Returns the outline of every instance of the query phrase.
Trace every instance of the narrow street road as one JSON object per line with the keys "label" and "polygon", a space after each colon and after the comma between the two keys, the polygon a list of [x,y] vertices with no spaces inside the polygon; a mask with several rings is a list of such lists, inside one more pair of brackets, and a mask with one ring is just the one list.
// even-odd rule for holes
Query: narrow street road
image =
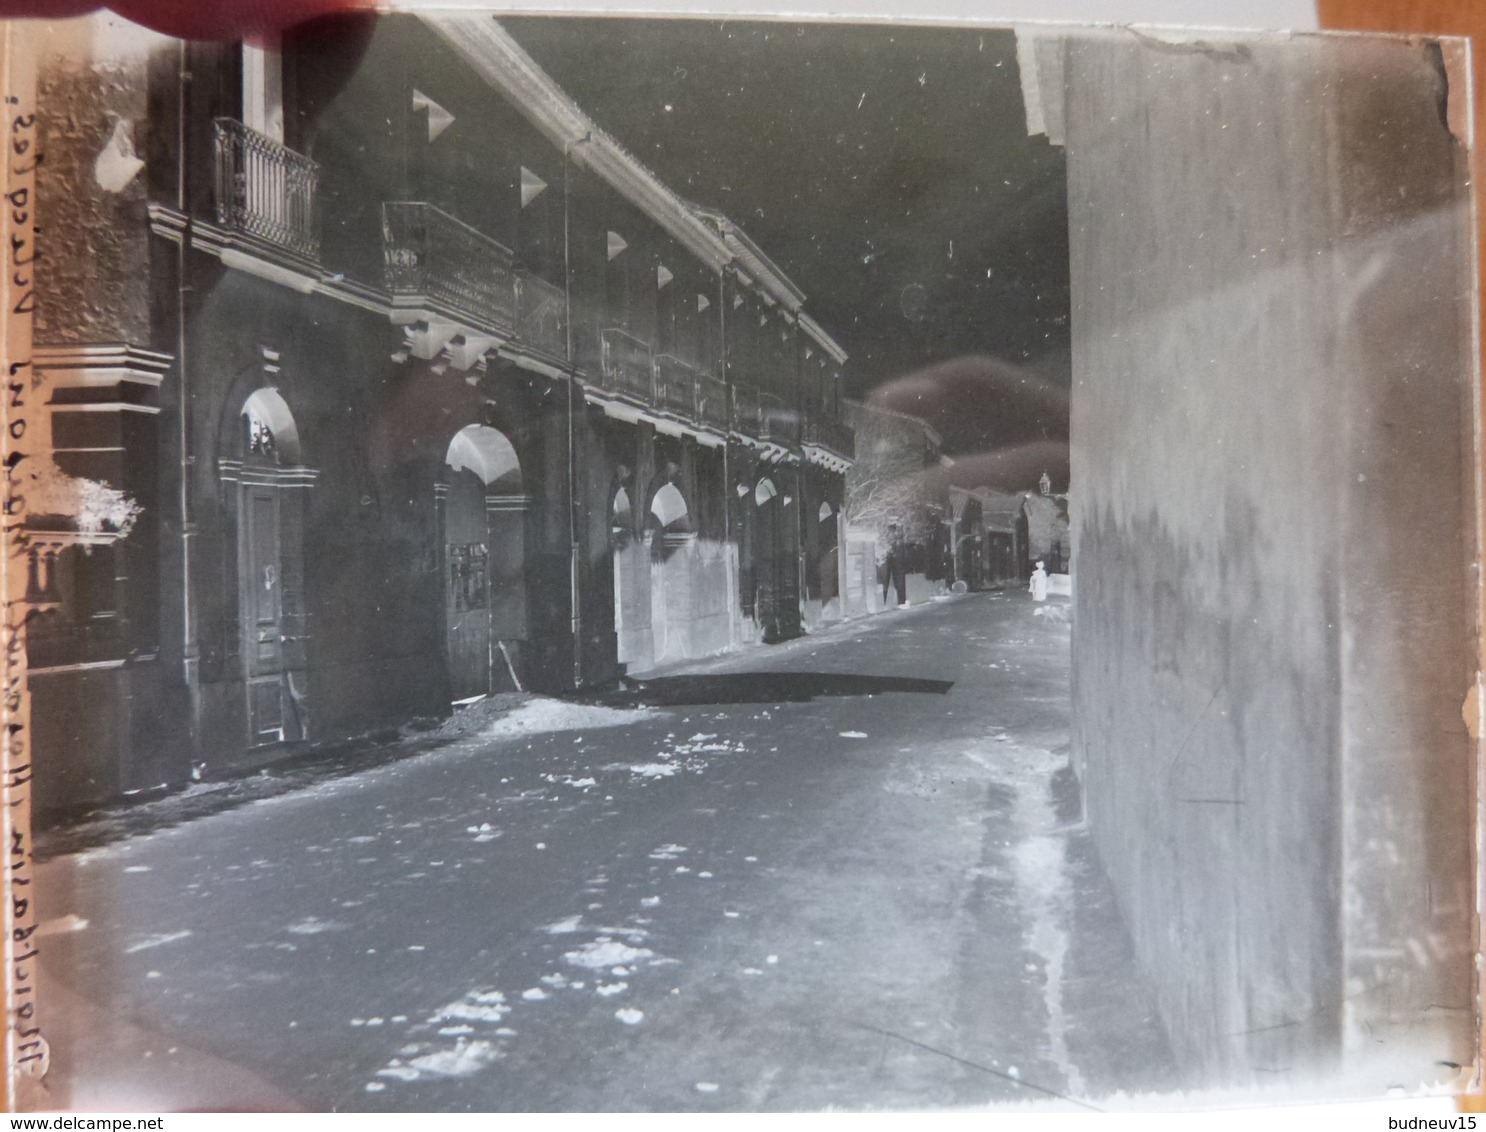
{"label": "narrow street road", "polygon": [[1172,1088],[1171,1058],[1134,973],[1127,941],[1085,837],[1068,765],[1068,623],[1019,594],[971,594],[901,611],[789,644],[674,670],[599,705],[534,699],[447,747],[44,864],[44,1014],[53,1046],[55,1103],[110,1108],[257,1107],[417,1110],[733,1110],[952,1106]]}

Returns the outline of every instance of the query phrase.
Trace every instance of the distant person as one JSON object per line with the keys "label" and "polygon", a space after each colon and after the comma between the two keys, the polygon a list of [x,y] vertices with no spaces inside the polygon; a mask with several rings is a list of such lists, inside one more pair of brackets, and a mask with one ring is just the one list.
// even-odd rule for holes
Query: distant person
{"label": "distant person", "polygon": [[1046,600],[1048,593],[1048,575],[1045,570],[1043,560],[1038,560],[1031,575],[1029,587],[1033,600],[1037,602],[1042,602]]}
{"label": "distant person", "polygon": [[895,524],[889,529],[890,545],[884,566],[883,585],[883,602],[886,606],[890,587],[896,591],[897,602],[898,606],[906,605],[906,584],[907,550],[898,533],[898,529]]}

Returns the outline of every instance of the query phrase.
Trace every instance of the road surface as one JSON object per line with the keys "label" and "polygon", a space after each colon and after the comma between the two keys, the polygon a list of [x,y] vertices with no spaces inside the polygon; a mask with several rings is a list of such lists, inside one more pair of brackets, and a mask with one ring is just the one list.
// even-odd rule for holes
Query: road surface
{"label": "road surface", "polygon": [[442,748],[51,860],[40,868],[45,934],[42,1014],[52,1045],[52,1102],[77,1107],[392,1110],[736,1110],[966,1106],[1172,1088],[1176,1075],[1085,833],[1068,764],[1068,630],[1062,603],[1035,606],[1022,594],[986,593],[940,600],[779,646],[669,671],[605,702],[528,701]]}

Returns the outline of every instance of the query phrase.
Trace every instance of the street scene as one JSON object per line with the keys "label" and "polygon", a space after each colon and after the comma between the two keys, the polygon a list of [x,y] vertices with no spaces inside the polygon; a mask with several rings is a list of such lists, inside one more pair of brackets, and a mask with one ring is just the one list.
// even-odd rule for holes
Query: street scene
{"label": "street scene", "polygon": [[773,650],[665,673],[601,704],[529,698],[438,749],[177,824],[162,802],[158,830],[52,860],[42,867],[47,922],[74,927],[48,939],[48,965],[70,973],[66,998],[52,996],[57,1101],[83,1107],[287,1107],[413,1110],[698,1110],[935,1107],[1165,1089],[1176,1080],[1170,1057],[1083,828],[1067,756],[1067,621],[1038,616],[1029,595],[993,593],[951,598]]}
{"label": "street scene", "polygon": [[121,1110],[696,1111],[1122,1106],[1197,1089],[1356,1096],[1465,1088],[1476,1064],[1479,753],[1473,296],[1466,49],[1450,40],[995,26],[515,17],[469,9],[328,16],[247,41],[180,39],[103,14],[34,25],[36,281],[32,355],[10,369],[32,423],[6,458],[14,641],[7,804],[37,835],[11,841],[12,986],[13,1042],[36,1107]]}

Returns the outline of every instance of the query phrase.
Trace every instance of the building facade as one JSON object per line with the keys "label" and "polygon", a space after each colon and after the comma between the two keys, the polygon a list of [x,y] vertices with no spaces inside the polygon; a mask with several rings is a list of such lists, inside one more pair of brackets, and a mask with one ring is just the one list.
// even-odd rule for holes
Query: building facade
{"label": "building facade", "polygon": [[841,413],[842,348],[806,313],[800,289],[729,219],[683,201],[591,121],[488,15],[328,20],[290,32],[274,47],[168,42],[125,62],[43,61],[39,90],[46,161],[40,187],[45,238],[36,373],[48,392],[54,460],[61,473],[105,504],[100,517],[33,515],[34,618],[30,652],[39,809],[54,811],[251,767],[317,743],[449,714],[452,705],[505,689],[561,692],[749,642],[783,640],[840,615],[842,508],[854,441]]}

